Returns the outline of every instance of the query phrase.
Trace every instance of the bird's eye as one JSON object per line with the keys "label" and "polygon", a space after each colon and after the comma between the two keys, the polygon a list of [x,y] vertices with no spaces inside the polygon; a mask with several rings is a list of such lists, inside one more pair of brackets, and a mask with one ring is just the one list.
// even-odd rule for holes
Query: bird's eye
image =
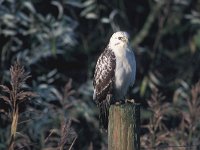
{"label": "bird's eye", "polygon": [[122,37],[118,37],[119,40],[122,40]]}

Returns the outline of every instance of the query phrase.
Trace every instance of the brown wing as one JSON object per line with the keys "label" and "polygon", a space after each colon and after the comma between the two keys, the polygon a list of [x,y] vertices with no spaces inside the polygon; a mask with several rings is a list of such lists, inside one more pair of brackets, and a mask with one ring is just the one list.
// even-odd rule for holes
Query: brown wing
{"label": "brown wing", "polygon": [[112,88],[112,86],[114,79],[114,75],[116,64],[116,59],[113,51],[107,48],[106,48],[102,54],[100,56],[97,62],[95,70],[94,78],[93,83],[95,91],[94,94],[93,98],[97,103],[101,103],[104,99],[105,100],[108,93],[111,92]]}
{"label": "brown wing", "polygon": [[112,86],[114,79],[115,70],[116,64],[116,59],[113,51],[107,48],[106,48],[99,58],[96,65],[93,83],[94,87],[94,93],[93,98],[96,102],[99,108],[100,113],[99,114],[100,127],[102,127],[105,129],[107,129],[108,125],[108,118],[110,103],[107,98],[108,93],[112,94]]}

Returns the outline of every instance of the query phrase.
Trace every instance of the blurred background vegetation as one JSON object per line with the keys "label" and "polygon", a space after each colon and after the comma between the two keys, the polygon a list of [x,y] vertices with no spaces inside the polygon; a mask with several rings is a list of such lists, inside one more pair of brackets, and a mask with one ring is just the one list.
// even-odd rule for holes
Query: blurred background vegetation
{"label": "blurred background vegetation", "polygon": [[[127,31],[130,35],[130,43],[136,56],[137,64],[137,77],[135,85],[130,91],[129,96],[142,104],[141,135],[141,146],[145,149],[162,147],[162,149],[173,149],[173,146],[185,146],[184,149],[200,149],[200,122],[198,118],[200,114],[200,67],[200,0],[109,0],[30,0],[0,0],[0,84],[8,86],[11,79],[9,69],[18,59],[25,69],[31,76],[22,87],[36,93],[40,96],[19,104],[19,119],[16,137],[14,145],[15,149],[54,149],[59,148],[81,150],[106,149],[107,145],[106,134],[100,132],[98,124],[98,111],[92,99],[92,81],[95,64],[98,57],[107,44],[112,33],[119,30]],[[12,108],[0,98],[0,149],[8,149],[12,118],[10,114]],[[5,93],[1,90],[1,95]]]}

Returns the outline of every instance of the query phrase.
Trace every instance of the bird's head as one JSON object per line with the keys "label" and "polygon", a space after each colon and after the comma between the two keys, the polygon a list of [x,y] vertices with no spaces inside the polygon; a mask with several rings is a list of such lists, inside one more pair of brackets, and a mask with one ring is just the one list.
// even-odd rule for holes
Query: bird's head
{"label": "bird's head", "polygon": [[126,32],[118,31],[119,32],[115,32],[111,37],[109,43],[109,47],[112,49],[126,49],[126,48],[128,45],[128,34]]}

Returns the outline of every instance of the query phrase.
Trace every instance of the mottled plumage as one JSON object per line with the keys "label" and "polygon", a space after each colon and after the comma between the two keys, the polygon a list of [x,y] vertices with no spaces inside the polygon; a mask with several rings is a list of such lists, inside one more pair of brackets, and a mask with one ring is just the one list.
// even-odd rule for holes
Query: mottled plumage
{"label": "mottled plumage", "polygon": [[135,80],[136,68],[136,64],[134,55],[132,51],[128,46],[128,37],[126,32],[117,32],[112,35],[112,36],[108,45],[99,57],[96,65],[93,82],[94,90],[93,98],[97,104],[100,110],[100,125],[104,127],[103,128],[107,129],[108,123],[108,114],[110,105],[116,103],[114,102],[124,100],[129,86],[133,85],[133,84]]}
{"label": "mottled plumage", "polygon": [[93,99],[99,102],[103,101],[106,97],[109,91],[111,90],[114,78],[115,72],[116,63],[116,59],[114,53],[111,49],[107,48],[106,48],[102,54],[100,56],[97,62],[95,71],[93,84],[95,88],[95,93],[94,91]]}

